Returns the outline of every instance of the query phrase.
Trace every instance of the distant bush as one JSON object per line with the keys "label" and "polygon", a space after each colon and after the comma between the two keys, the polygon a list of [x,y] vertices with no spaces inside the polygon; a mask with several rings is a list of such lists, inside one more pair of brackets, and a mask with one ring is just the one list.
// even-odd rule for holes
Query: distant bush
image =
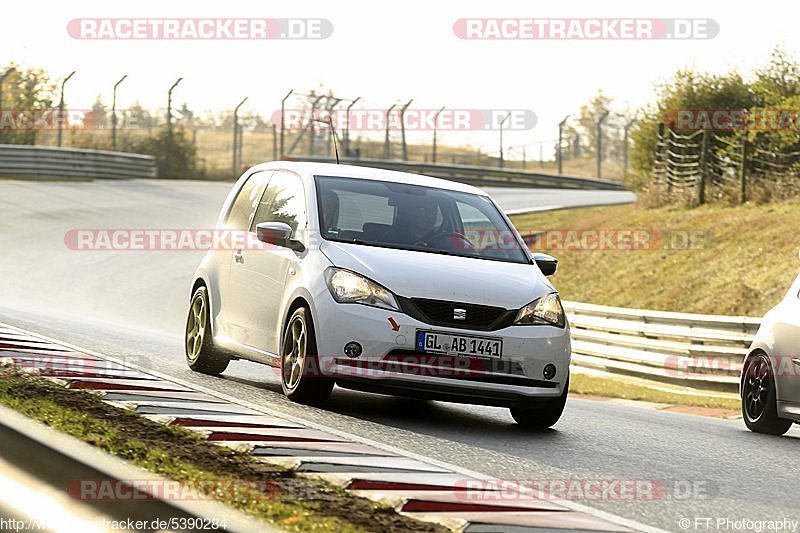
{"label": "distant bush", "polygon": [[[640,110],[638,126],[631,136],[632,144],[630,155],[633,172],[629,177],[629,184],[636,190],[646,189],[652,180],[660,124],[669,129],[678,111],[724,110],[739,111],[755,115],[766,110],[797,110],[800,104],[800,64],[784,49],[777,47],[773,51],[769,62],[746,79],[737,71],[721,74],[703,73],[688,69],[679,70],[668,80],[658,85],[656,102]],[[780,168],[783,174],[794,175],[790,186],[798,193],[797,173],[793,161],[786,160],[786,155],[796,153],[800,148],[800,139],[797,134],[797,129],[786,131],[749,131],[745,129],[732,129],[713,132],[714,137],[730,142],[739,142],[744,135],[754,147],[766,151],[774,152],[781,161]],[[692,130],[681,129],[680,134],[691,134]]]}
{"label": "distant bush", "polygon": [[151,155],[155,157],[158,171],[158,178],[174,178],[192,179],[202,177],[202,172],[198,167],[197,150],[182,127],[175,127],[170,131],[167,127],[162,127],[155,136],[140,138],[124,138],[121,147],[122,151]]}

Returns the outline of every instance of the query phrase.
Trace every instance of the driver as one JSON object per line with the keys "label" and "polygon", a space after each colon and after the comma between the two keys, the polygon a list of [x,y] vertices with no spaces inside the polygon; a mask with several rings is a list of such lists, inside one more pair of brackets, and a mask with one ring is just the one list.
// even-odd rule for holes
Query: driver
{"label": "driver", "polygon": [[438,204],[434,198],[424,196],[398,205],[396,220],[392,227],[382,236],[380,240],[387,243],[430,247],[430,238],[437,234],[435,227],[438,210]]}

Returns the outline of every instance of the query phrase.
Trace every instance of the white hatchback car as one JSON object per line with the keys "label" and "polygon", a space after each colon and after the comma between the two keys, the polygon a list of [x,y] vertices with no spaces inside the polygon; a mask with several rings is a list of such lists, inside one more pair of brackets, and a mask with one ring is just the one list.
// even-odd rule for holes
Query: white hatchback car
{"label": "white hatchback car", "polygon": [[419,398],[508,407],[518,424],[548,428],[560,418],[567,396],[571,350],[569,329],[558,294],[545,276],[555,273],[556,260],[544,254],[531,254],[507,217],[486,193],[472,186],[420,175],[345,165],[275,162],[252,167],[240,178],[228,196],[218,219],[218,231],[239,231],[253,237],[240,246],[212,247],[201,262],[193,281],[185,344],[188,363],[193,370],[210,374],[222,373],[231,359],[244,359],[279,367],[284,394],[295,401],[316,405],[328,398],[334,385],[360,390]]}
{"label": "white hatchback car", "polygon": [[743,418],[747,427],[755,432],[779,435],[786,433],[794,422],[800,423],[800,277],[799,275],[782,301],[765,315],[749,351],[743,367],[740,388]]}

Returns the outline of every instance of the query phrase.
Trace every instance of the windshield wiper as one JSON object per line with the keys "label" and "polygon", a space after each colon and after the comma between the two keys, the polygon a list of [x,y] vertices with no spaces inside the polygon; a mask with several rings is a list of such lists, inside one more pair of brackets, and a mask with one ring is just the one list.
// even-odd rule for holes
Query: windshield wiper
{"label": "windshield wiper", "polygon": [[409,247],[402,245],[391,243],[369,241],[365,241],[357,238],[352,238],[350,239],[329,239],[335,242],[339,242],[348,244],[352,244],[382,247],[391,249],[411,251],[418,251],[458,257],[481,257],[478,255],[472,255],[458,254],[446,249],[425,247]]}
{"label": "windshield wiper", "polygon": [[[445,249],[433,248],[421,248],[420,251],[427,251],[433,253],[444,255],[453,256],[461,256],[461,255]],[[463,257],[467,257],[469,256],[465,256]]]}

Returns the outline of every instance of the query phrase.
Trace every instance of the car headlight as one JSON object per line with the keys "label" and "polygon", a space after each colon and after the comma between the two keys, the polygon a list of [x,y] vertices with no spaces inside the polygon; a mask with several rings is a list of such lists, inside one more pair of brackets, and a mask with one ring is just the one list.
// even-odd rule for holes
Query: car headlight
{"label": "car headlight", "polygon": [[387,309],[400,310],[394,295],[386,288],[367,278],[351,271],[332,267],[326,270],[325,275],[327,285],[335,301],[339,303],[355,303]]}
{"label": "car headlight", "polygon": [[564,328],[566,324],[565,314],[559,297],[557,293],[552,293],[535,300],[523,307],[518,313],[514,323],[520,325],[549,325]]}

